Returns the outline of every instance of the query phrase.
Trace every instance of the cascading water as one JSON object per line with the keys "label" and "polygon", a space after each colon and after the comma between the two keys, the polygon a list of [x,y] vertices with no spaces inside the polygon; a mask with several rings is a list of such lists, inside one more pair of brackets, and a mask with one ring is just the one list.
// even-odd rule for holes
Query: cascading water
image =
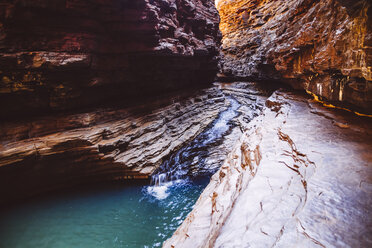
{"label": "cascading water", "polygon": [[239,115],[238,110],[240,106],[239,102],[232,97],[228,97],[230,104],[227,110],[220,113],[218,117],[205,131],[200,134],[191,142],[179,150],[163,163],[152,177],[151,186],[146,187],[147,193],[148,193],[158,199],[165,199],[169,194],[169,189],[176,186],[178,184],[187,184],[191,178],[212,175],[216,171],[204,167],[204,161],[208,156],[209,151],[211,147],[219,145],[223,139],[223,138],[232,128],[235,124],[231,121]]}

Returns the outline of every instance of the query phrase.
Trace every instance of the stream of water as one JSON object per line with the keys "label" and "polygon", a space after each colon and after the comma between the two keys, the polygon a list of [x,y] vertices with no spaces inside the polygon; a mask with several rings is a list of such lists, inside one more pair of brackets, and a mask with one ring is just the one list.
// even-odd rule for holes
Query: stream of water
{"label": "stream of water", "polygon": [[209,171],[203,168],[203,161],[208,155],[208,149],[213,146],[218,146],[223,138],[234,126],[232,120],[238,116],[238,109],[240,105],[235,99],[229,97],[230,107],[221,113],[218,118],[203,132],[192,141],[165,161],[153,177],[151,186],[135,185],[130,186],[116,185],[109,185],[84,188],[68,192],[55,193],[51,196],[46,196],[23,203],[14,207],[1,210],[0,215],[0,248],[36,248],[97,247],[160,247],[163,241],[172,235],[188,214],[202,191],[208,183],[209,177],[214,171]]}
{"label": "stream of water", "polygon": [[153,176],[151,182],[152,186],[147,187],[147,192],[157,198],[162,199],[166,198],[169,194],[169,188],[177,184],[182,184],[191,180],[196,177],[208,177],[216,171],[204,168],[204,160],[208,157],[208,153],[211,147],[219,145],[223,138],[234,126],[233,120],[238,114],[237,110],[241,105],[233,98],[229,96],[230,107],[221,113],[217,119],[212,124],[212,125],[199,135],[195,139],[172,155],[169,159],[164,162]]}

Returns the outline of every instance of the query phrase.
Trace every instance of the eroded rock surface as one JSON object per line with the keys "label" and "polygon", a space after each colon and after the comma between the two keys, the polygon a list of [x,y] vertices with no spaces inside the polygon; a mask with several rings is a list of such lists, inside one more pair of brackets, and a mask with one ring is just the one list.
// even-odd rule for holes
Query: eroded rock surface
{"label": "eroded rock surface", "polygon": [[246,131],[219,171],[215,174],[197,202],[193,210],[171,238],[164,243],[164,247],[346,247],[369,247],[372,243],[371,217],[369,213],[372,199],[372,158],[370,154],[372,147],[371,119],[358,117],[350,113],[326,109],[309,99],[302,96],[282,91],[278,91],[266,101],[266,107],[262,115],[256,118],[246,127]]}
{"label": "eroded rock surface", "polygon": [[2,119],[10,117],[22,118],[27,115],[43,114],[60,110],[75,109],[87,106],[98,106],[109,101],[117,101],[130,103],[151,96],[183,88],[197,87],[208,85],[213,81],[217,68],[216,58],[220,37],[218,26],[219,20],[217,11],[212,1],[200,0],[99,0],[92,1],[76,0],[59,0],[53,1],[43,0],[3,1],[0,6],[0,114]]}
{"label": "eroded rock surface", "polygon": [[30,121],[14,121],[2,123],[0,127],[0,202],[21,198],[45,191],[67,187],[80,183],[133,179],[147,179],[151,174],[162,162],[165,157],[178,149],[202,131],[228,104],[223,94],[217,86],[197,93],[193,92],[186,95],[168,96],[164,99],[150,101],[132,108],[118,109],[101,108],[91,112],[67,115],[57,115],[35,119]]}
{"label": "eroded rock surface", "polygon": [[274,0],[270,1],[262,0],[219,0],[218,7],[221,18],[220,28],[223,35],[222,48],[223,55],[222,71],[224,76],[243,77],[249,77],[255,79],[274,79],[286,82],[297,88],[303,88],[332,101],[348,103],[358,106],[368,112],[372,112],[372,9],[370,5],[370,1],[364,0],[353,1],[337,0],[314,1],[310,0]]}

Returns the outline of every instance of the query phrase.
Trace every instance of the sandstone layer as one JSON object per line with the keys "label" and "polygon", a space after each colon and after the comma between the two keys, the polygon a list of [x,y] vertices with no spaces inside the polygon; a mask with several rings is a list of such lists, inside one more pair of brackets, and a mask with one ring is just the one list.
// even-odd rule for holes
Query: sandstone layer
{"label": "sandstone layer", "polygon": [[204,86],[214,79],[217,68],[216,58],[220,36],[218,28],[219,17],[213,2],[204,0],[97,0],[93,1],[75,0],[58,0],[54,1],[42,0],[8,0],[0,2],[0,114],[2,119],[11,117],[22,118],[26,115],[42,114],[69,109],[75,109],[87,106],[96,106],[114,100],[127,103],[149,96],[158,95],[178,89]]}
{"label": "sandstone layer", "polygon": [[347,112],[330,110],[301,95],[278,91],[266,101],[266,107],[261,115],[249,123],[244,134],[217,173],[213,176],[211,181],[198,200],[193,210],[171,238],[164,243],[163,247],[370,247],[372,243],[371,217],[369,213],[372,202],[372,158],[370,153],[372,146],[371,119],[359,117]]}
{"label": "sandstone layer", "polygon": [[352,1],[344,0],[270,0],[219,0],[218,7],[221,19],[220,28],[223,36],[222,45],[223,60],[222,65],[222,75],[230,77],[247,77],[253,79],[273,79],[283,81],[290,84],[294,87],[308,90],[330,101],[352,105],[366,112],[372,112],[372,7],[369,1],[365,0]]}
{"label": "sandstone layer", "polygon": [[46,191],[68,187],[78,184],[102,181],[121,181],[133,179],[147,179],[162,162],[168,156],[204,130],[228,104],[223,94],[217,87],[198,92],[194,91],[177,95],[169,95],[162,99],[155,99],[135,107],[120,109],[102,108],[89,112],[74,114],[61,114],[24,121],[9,121],[0,123],[0,203],[31,196]]}

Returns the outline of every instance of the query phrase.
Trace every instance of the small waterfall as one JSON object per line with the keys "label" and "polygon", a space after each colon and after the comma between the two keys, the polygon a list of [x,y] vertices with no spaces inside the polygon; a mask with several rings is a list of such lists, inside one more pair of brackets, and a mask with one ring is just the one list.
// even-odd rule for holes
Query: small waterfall
{"label": "small waterfall", "polygon": [[151,178],[151,186],[147,186],[147,192],[151,195],[158,199],[164,199],[169,195],[168,188],[175,184],[186,183],[193,177],[205,174],[211,175],[216,171],[209,171],[203,168],[203,160],[207,157],[209,148],[218,144],[233,126],[232,120],[240,114],[237,111],[241,105],[232,97],[227,97],[231,104],[225,111],[221,112],[216,120],[192,141],[188,144],[180,149],[161,165],[157,171]]}

